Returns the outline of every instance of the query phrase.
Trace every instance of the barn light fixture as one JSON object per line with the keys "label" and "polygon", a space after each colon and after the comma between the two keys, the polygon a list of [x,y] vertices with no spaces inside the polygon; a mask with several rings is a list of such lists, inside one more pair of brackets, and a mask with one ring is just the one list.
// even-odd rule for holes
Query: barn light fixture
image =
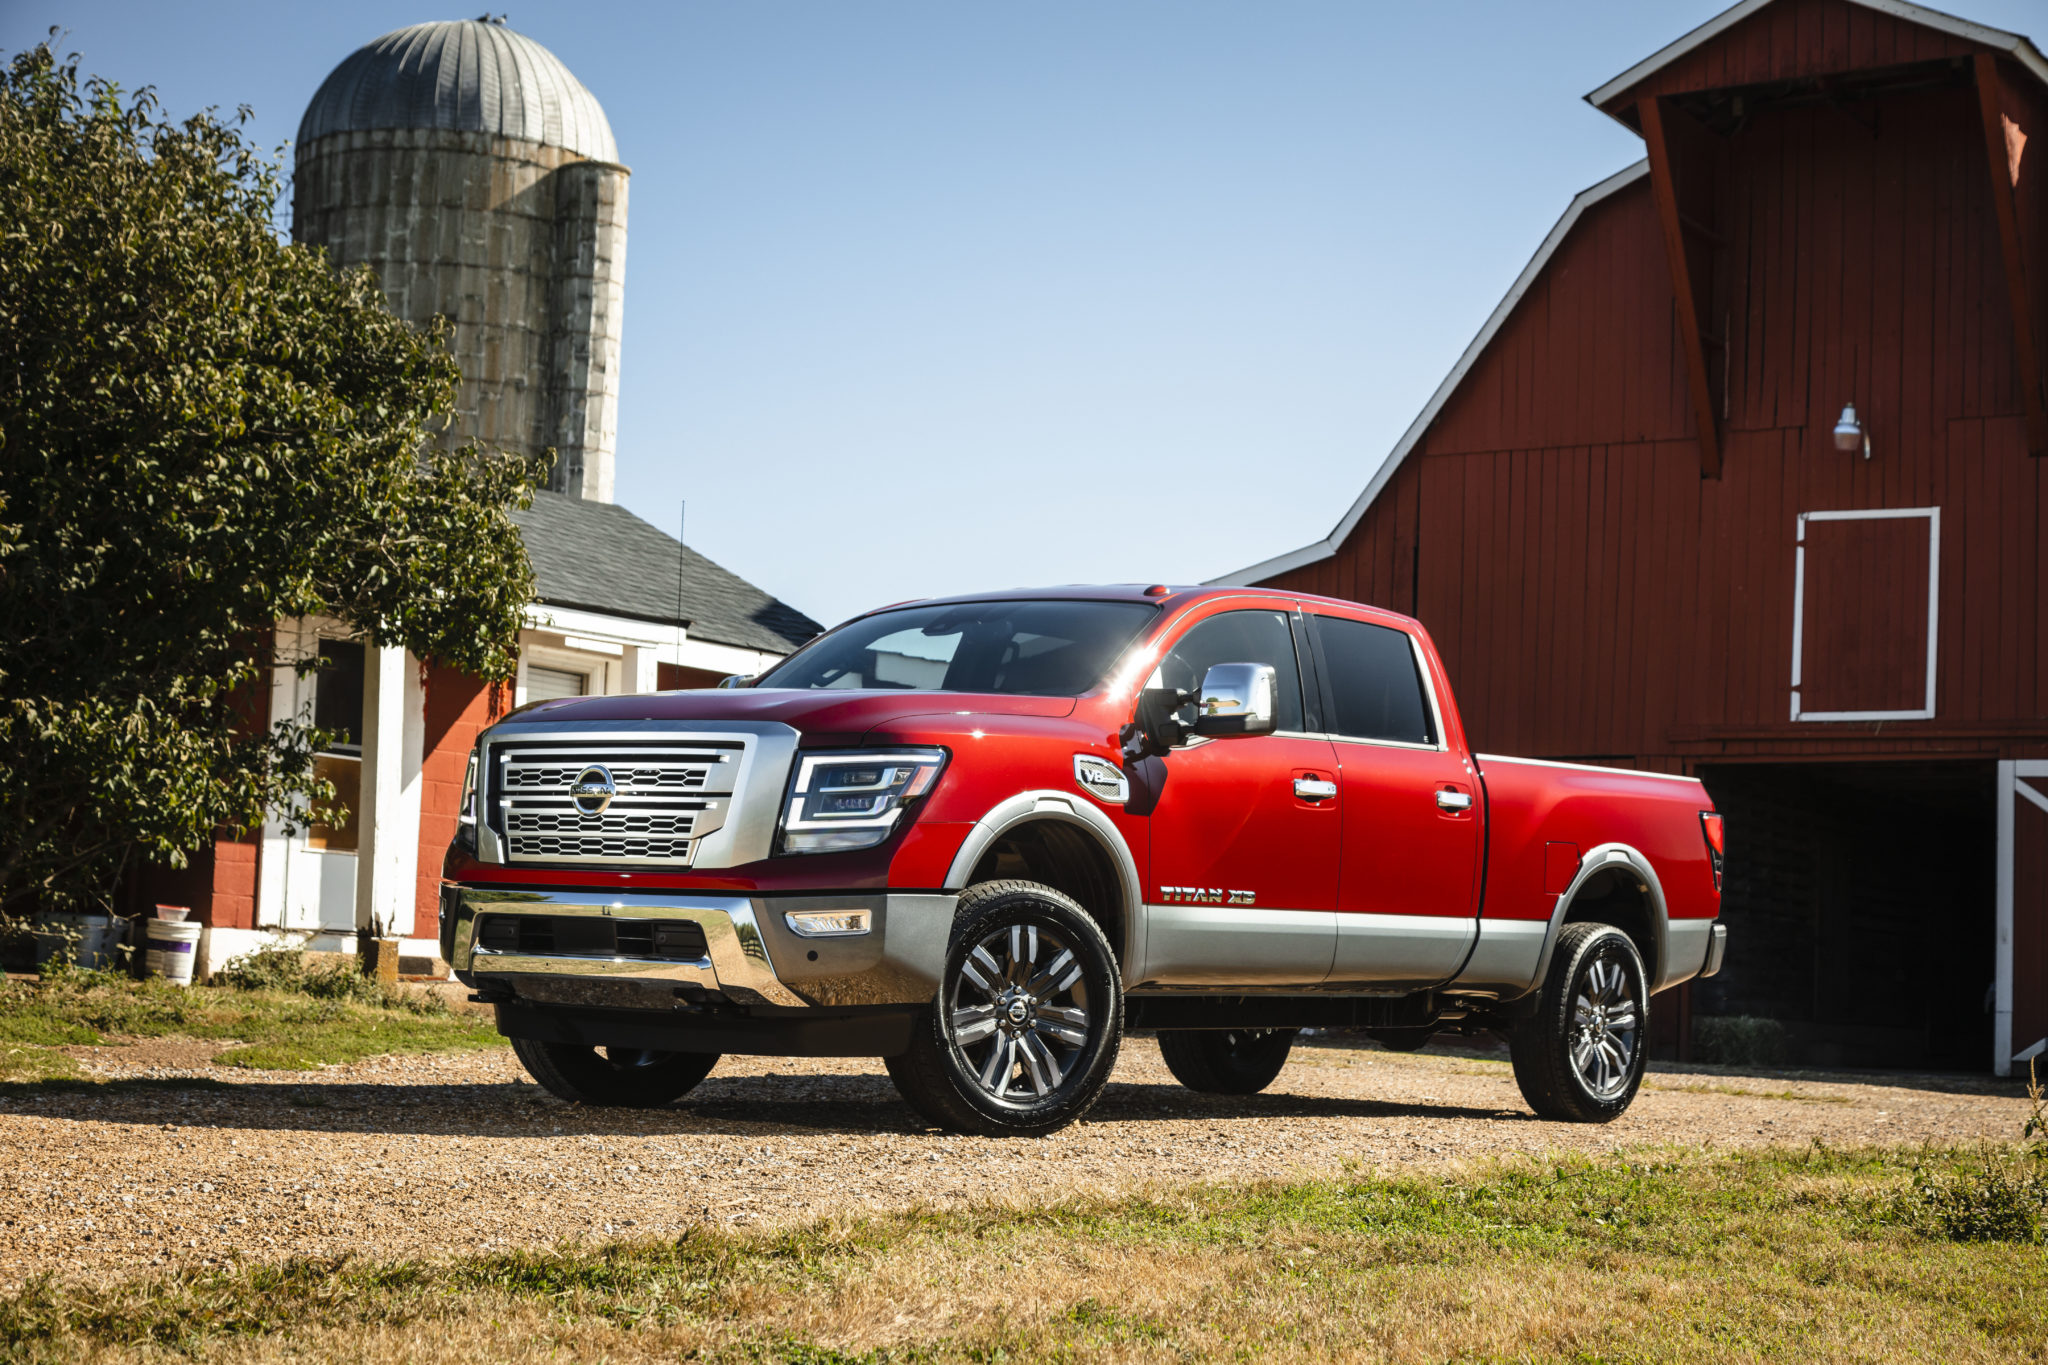
{"label": "barn light fixture", "polygon": [[1853,403],[1846,404],[1833,431],[1835,448],[1844,453],[1855,453],[1860,446],[1863,457],[1867,461],[1872,457],[1868,435],[1860,425]]}

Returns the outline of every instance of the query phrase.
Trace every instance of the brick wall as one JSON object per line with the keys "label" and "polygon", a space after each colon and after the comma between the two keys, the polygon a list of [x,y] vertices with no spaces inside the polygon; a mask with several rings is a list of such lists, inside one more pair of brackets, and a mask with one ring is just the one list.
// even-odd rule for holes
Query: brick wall
{"label": "brick wall", "polygon": [[124,877],[117,903],[122,914],[147,914],[156,904],[184,905],[192,911],[191,919],[213,926],[254,928],[260,870],[261,830],[253,831],[239,840],[226,830],[219,830],[211,843],[191,853],[186,867],[179,869],[147,864]]}
{"label": "brick wall", "polygon": [[431,939],[438,931],[439,881],[443,858],[457,828],[460,800],[468,758],[479,732],[510,708],[510,685],[486,683],[441,665],[428,665],[425,678],[425,726],[415,923],[398,927],[402,934]]}

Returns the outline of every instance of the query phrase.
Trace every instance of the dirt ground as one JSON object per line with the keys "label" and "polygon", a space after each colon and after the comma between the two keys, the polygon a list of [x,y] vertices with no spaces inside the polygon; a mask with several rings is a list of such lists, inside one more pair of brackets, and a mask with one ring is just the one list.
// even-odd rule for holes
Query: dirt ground
{"label": "dirt ground", "polygon": [[159,1040],[141,1046],[68,1049],[93,1076],[143,1083],[81,1089],[19,1089],[0,1097],[0,1144],[8,1169],[0,1191],[0,1288],[47,1270],[70,1276],[298,1253],[431,1256],[577,1240],[672,1235],[698,1224],[760,1224],[918,1205],[1053,1200],[1070,1194],[1130,1192],[1158,1182],[1229,1181],[1357,1169],[1378,1171],[1508,1153],[1601,1152],[1666,1145],[1940,1143],[2016,1137],[2027,1108],[2017,1086],[1981,1077],[1762,1074],[1656,1067],[1627,1116],[1604,1128],[1545,1123],[1525,1110],[1503,1057],[1432,1050],[1405,1056],[1346,1039],[1301,1046],[1271,1091],[1248,1100],[1195,1095],[1174,1083],[1150,1038],[1129,1039],[1115,1078],[1089,1120],[1045,1140],[986,1140],[930,1131],[899,1101],[877,1061],[726,1058],[705,1084],[665,1112],[594,1110],[565,1105],[537,1089],[507,1050],[378,1059],[310,1074],[215,1069],[206,1060],[227,1044]]}

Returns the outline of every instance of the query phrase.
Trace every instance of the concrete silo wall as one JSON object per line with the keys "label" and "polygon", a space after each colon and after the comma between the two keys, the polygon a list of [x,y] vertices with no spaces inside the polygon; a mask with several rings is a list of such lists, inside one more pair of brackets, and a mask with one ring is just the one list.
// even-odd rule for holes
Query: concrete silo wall
{"label": "concrete silo wall", "polygon": [[333,133],[298,149],[294,194],[294,238],[325,247],[337,265],[368,264],[377,271],[395,312],[417,323],[444,314],[455,324],[451,348],[462,374],[455,419],[442,439],[452,446],[474,438],[525,456],[556,448],[554,485],[560,491],[608,502],[612,498],[628,174],[624,168],[537,143],[465,131],[396,129]]}
{"label": "concrete silo wall", "polygon": [[613,501],[613,454],[615,450],[626,237],[627,176],[619,167],[583,160],[556,171],[552,286],[549,432],[562,457],[557,469],[557,488],[599,501]]}

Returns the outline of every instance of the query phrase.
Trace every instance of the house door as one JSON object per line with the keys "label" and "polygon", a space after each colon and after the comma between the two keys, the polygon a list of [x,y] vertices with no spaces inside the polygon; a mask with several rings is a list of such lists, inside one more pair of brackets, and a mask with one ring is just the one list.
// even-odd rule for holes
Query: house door
{"label": "house door", "polygon": [[316,822],[288,834],[281,823],[273,821],[266,837],[266,857],[278,856],[282,876],[267,878],[264,922],[285,929],[347,933],[356,930],[357,833],[364,802],[362,791],[365,647],[361,642],[321,637],[316,627],[302,627],[296,651],[320,656],[323,666],[314,674],[281,678],[272,695],[277,714],[312,715],[315,725],[339,737],[315,758],[316,774],[334,784],[337,803],[350,813],[336,823]]}
{"label": "house door", "polygon": [[1998,1075],[2027,1074],[2030,1063],[2048,1066],[2048,968],[2048,761],[2000,762],[1998,780],[1998,873],[1996,986],[1993,1069]]}

